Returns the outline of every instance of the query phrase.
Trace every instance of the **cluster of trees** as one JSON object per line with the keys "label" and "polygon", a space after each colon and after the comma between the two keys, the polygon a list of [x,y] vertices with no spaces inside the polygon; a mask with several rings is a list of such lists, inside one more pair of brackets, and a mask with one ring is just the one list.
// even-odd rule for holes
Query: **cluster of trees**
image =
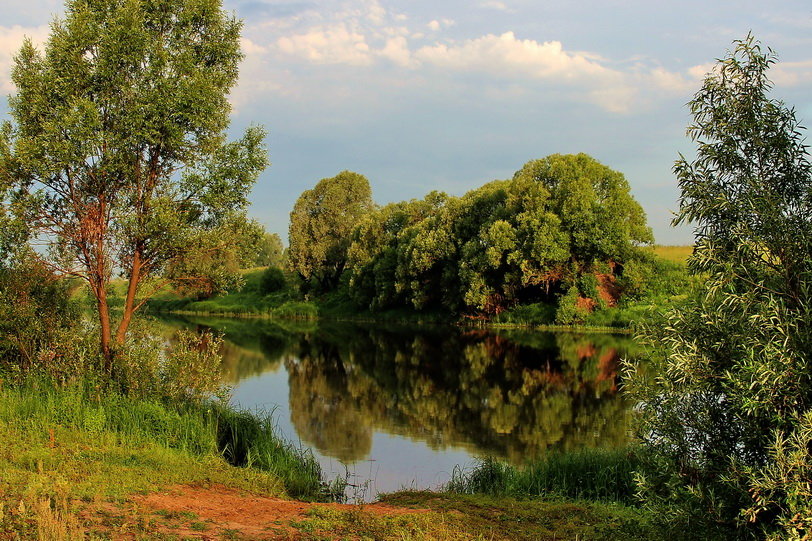
{"label": "cluster of trees", "polygon": [[529,162],[509,180],[494,181],[457,198],[433,191],[423,199],[390,204],[378,209],[373,203],[367,178],[349,171],[324,180],[300,197],[291,215],[290,262],[309,290],[323,291],[335,288],[344,279],[354,300],[371,310],[408,305],[418,309],[437,308],[455,312],[497,313],[520,302],[554,301],[561,296],[612,302],[611,294],[598,295],[597,288],[622,276],[623,264],[640,256],[638,247],[654,241],[642,209],[630,194],[626,178],[586,155],[553,155]]}

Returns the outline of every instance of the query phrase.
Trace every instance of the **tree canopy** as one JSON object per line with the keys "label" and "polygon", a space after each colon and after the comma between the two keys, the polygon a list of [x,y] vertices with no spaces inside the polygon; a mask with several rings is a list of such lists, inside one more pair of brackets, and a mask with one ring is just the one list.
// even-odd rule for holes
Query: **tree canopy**
{"label": "tree canopy", "polygon": [[374,308],[407,304],[419,309],[435,306],[454,311],[498,312],[525,300],[555,301],[556,296],[577,285],[582,275],[598,272],[611,273],[610,263],[620,274],[622,263],[634,257],[637,246],[654,241],[641,207],[631,196],[626,178],[586,155],[554,155],[527,163],[511,180],[493,181],[456,199],[433,191],[426,199],[388,205],[364,218],[354,232],[350,249],[353,292],[358,300]]}
{"label": "tree canopy", "polygon": [[298,273],[307,289],[323,291],[336,287],[346,265],[351,233],[360,220],[374,209],[369,182],[363,175],[349,171],[343,171],[334,177],[321,179],[313,189],[304,191],[298,199],[290,216],[289,241],[289,264],[292,270]]}
{"label": "tree canopy", "polygon": [[50,246],[48,262],[62,273],[85,278],[97,301],[102,349],[110,365],[113,334],[106,291],[113,273],[121,271],[129,282],[123,315],[115,333],[115,346],[123,344],[132,315],[160,283],[150,278],[215,287],[234,276],[227,262],[240,243],[255,236],[243,213],[249,188],[267,164],[263,129],[250,127],[239,141],[224,142],[230,108],[226,95],[237,80],[240,22],[222,11],[220,0],[72,0],[67,3],[65,18],[54,22],[43,53],[26,40],[15,59],[12,76],[18,92],[9,99],[13,122],[4,123],[0,145],[0,177],[13,187],[15,210],[31,225],[36,239]]}
{"label": "tree canopy", "polygon": [[277,233],[269,233],[265,232],[262,236],[257,247],[257,251],[256,255],[249,263],[254,266],[267,266],[281,268],[284,266],[284,258],[285,260],[284,247],[281,238]]}
{"label": "tree canopy", "polygon": [[767,74],[776,56],[749,36],[717,63],[689,105],[694,119],[687,132],[698,148],[693,162],[681,156],[674,168],[681,191],[680,209],[674,223],[695,223],[696,245],[688,266],[705,277],[705,285],[685,307],[670,314],[665,325],[650,330],[649,339],[657,345],[651,364],[635,378],[632,388],[640,399],[642,420],[640,434],[649,449],[652,466],[641,479],[646,502],[664,512],[663,517],[737,527],[741,534],[791,538],[808,536],[812,506],[808,484],[812,471],[812,284],[812,164],[795,111],[768,95],[772,87]]}

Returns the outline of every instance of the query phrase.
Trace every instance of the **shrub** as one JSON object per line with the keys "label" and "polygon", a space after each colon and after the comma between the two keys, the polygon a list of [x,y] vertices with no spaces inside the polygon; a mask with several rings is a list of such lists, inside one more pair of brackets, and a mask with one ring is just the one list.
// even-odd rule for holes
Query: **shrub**
{"label": "shrub", "polygon": [[579,291],[577,286],[573,286],[568,289],[566,294],[559,299],[559,304],[555,318],[556,323],[562,325],[570,325],[582,323],[589,314],[588,310],[584,308],[581,304]]}
{"label": "shrub", "polygon": [[262,274],[260,281],[259,288],[260,294],[265,295],[277,292],[285,288],[287,284],[286,278],[284,272],[280,269],[276,267],[268,267]]}

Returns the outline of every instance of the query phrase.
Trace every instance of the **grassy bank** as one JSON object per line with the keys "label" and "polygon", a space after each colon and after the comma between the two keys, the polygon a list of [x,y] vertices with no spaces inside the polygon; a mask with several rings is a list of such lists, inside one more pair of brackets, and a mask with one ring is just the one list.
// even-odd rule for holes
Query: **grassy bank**
{"label": "grassy bank", "polygon": [[448,493],[404,491],[383,496],[380,503],[406,511],[412,509],[416,514],[384,515],[366,512],[364,508],[346,509],[314,508],[298,523],[300,538],[307,540],[348,539],[457,541],[455,540],[511,540],[606,541],[624,539],[642,541],[663,539],[668,535],[643,511],[622,505],[583,501],[567,501],[555,499],[531,500],[483,495],[464,495]]}
{"label": "grassy bank", "polygon": [[180,483],[220,484],[265,494],[324,501],[343,488],[332,489],[322,482],[320,468],[312,457],[276,437],[271,419],[236,411],[216,404],[176,407],[157,401],[137,399],[88,383],[60,386],[33,380],[18,385],[3,385],[0,398],[0,531],[20,533],[24,539],[31,537],[44,520],[54,519],[53,513],[45,517],[45,510],[60,513],[63,528],[70,527],[81,507],[89,502],[118,501],[132,494]]}
{"label": "grassy bank", "polygon": [[[287,463],[301,470],[301,455],[295,451],[262,455],[256,442],[267,437],[252,432],[264,426],[242,413],[216,424],[219,413],[179,410],[148,401],[133,401],[115,393],[97,397],[92,388],[55,388],[39,384],[0,390],[0,538],[45,539],[167,539],[192,538],[255,539],[254,531],[219,519],[218,500],[207,499],[197,507],[184,503],[172,504],[172,495],[180,485],[195,494],[227,496],[236,510],[244,507],[249,526],[253,512],[273,506],[286,497],[302,488],[283,473]],[[299,505],[299,514],[279,515],[273,521],[258,522],[259,538],[279,537],[312,540],[351,538],[390,540],[547,539],[662,539],[652,519],[639,509],[614,503],[553,498],[531,500],[504,495],[402,492],[382,498],[384,507],[369,506]],[[144,495],[168,490],[159,507],[143,506]],[[220,448],[224,431],[241,434],[230,439],[231,448]],[[253,465],[235,468],[229,461]]]}
{"label": "grassy bank", "polygon": [[[156,313],[174,313],[183,315],[306,319],[328,318],[337,320],[445,323],[453,322],[478,326],[529,326],[548,330],[573,329],[573,325],[556,325],[556,306],[544,303],[530,303],[517,306],[488,319],[471,318],[440,311],[419,311],[405,307],[374,312],[360,308],[351,300],[348,291],[340,289],[312,299],[304,298],[291,284],[293,278],[289,277],[287,286],[271,293],[262,293],[263,268],[244,270],[244,285],[240,290],[204,299],[183,297],[169,291],[158,294],[147,303],[147,310]],[[655,246],[650,249],[657,271],[642,285],[624,295],[615,307],[600,306],[595,311],[585,314],[575,328],[601,329],[611,331],[633,328],[638,322],[649,320],[665,309],[683,302],[692,281],[686,273],[686,261],[693,248],[689,246]],[[113,287],[114,295],[119,291]]]}

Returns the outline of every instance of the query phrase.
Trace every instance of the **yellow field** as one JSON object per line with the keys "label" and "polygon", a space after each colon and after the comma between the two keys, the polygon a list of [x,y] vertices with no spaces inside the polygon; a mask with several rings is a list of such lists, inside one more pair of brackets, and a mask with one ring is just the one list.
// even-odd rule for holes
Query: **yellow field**
{"label": "yellow field", "polygon": [[687,259],[692,253],[693,249],[693,245],[681,246],[675,246],[655,245],[653,248],[654,253],[661,258],[667,260],[679,263],[686,263]]}

